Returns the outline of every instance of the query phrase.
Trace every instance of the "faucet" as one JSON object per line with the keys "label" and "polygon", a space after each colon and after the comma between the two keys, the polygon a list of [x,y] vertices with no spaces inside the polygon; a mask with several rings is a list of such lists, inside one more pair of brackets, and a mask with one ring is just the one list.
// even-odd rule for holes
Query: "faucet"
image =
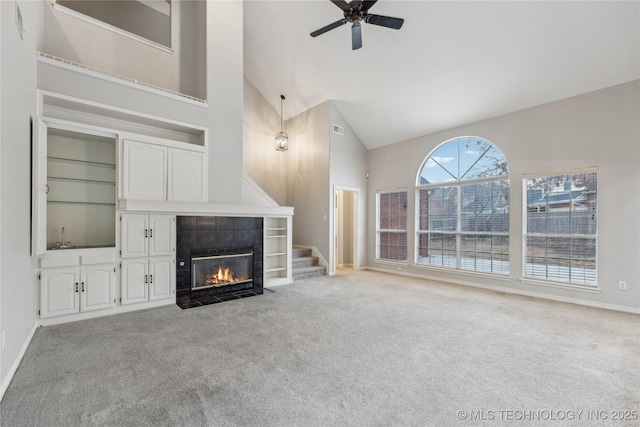
{"label": "faucet", "polygon": [[58,248],[62,249],[67,248],[71,248],[71,246],[70,242],[65,242],[65,229],[66,228],[62,227],[62,241],[58,247]]}

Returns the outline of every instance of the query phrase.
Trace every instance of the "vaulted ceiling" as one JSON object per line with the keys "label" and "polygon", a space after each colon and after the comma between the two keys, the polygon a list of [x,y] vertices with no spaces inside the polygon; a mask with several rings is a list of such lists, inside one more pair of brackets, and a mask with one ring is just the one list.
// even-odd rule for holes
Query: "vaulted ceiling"
{"label": "vaulted ceiling", "polygon": [[640,1],[423,1],[379,0],[369,13],[404,18],[404,27],[395,30],[364,23],[362,27],[363,48],[352,51],[350,23],[313,38],[311,32],[342,18],[342,11],[328,0],[283,1],[244,0],[244,58],[245,76],[278,112],[280,108],[280,93],[286,96],[284,115],[285,120],[331,99],[366,147],[370,149],[622,83],[640,78]]}

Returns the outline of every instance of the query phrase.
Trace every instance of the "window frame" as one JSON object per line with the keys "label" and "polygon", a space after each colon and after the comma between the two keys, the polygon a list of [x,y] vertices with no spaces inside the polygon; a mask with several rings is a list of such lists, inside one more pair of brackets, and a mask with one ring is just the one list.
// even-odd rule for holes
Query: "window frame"
{"label": "window frame", "polygon": [[[409,191],[405,187],[400,189],[382,190],[376,191],[376,217],[375,252],[375,262],[408,265],[408,211]],[[407,206],[405,208],[405,229],[396,229],[392,228],[384,229],[380,229],[380,196],[384,194],[391,194],[394,193],[403,193],[405,194]],[[395,233],[400,234],[404,233],[405,237],[405,249],[407,256],[402,260],[397,260],[386,258],[380,258],[380,249],[381,233]]]}
{"label": "window frame", "polygon": [[[521,282],[546,286],[579,290],[590,292],[600,292],[601,290],[598,286],[598,263],[599,253],[598,249],[599,231],[598,223],[599,209],[598,195],[599,191],[598,186],[599,175],[597,166],[577,169],[563,170],[540,173],[532,173],[524,174],[522,179],[522,261]],[[593,211],[593,219],[596,221],[594,234],[576,233],[552,233],[528,232],[529,213],[527,187],[527,180],[565,176],[595,173],[595,189],[590,191],[595,192],[595,207]],[[557,280],[549,277],[548,271],[549,263],[544,264],[547,273],[544,278],[531,275],[527,275],[528,253],[528,237],[560,239],[583,239],[593,240],[594,250],[593,260],[594,264],[593,275],[593,283],[588,283],[571,280],[573,267],[569,267],[568,280]]]}
{"label": "window frame", "polygon": [[[417,267],[444,269],[458,273],[477,274],[485,274],[498,278],[508,278],[510,274],[509,246],[511,241],[511,229],[510,225],[511,215],[511,199],[510,194],[511,182],[506,158],[498,146],[485,138],[474,136],[460,136],[443,142],[432,150],[425,158],[417,172],[415,192],[415,226],[414,263]],[[447,144],[458,142],[467,138],[482,140],[500,152],[506,165],[506,173],[487,177],[468,179],[460,179],[459,177],[454,180],[427,184],[420,184],[421,176],[426,164],[439,149]],[[466,185],[486,184],[495,182],[506,182],[507,186],[508,198],[506,205],[508,210],[507,227],[507,232],[493,231],[473,231],[463,230],[463,193],[462,188]],[[456,188],[456,210],[455,214],[456,222],[455,230],[434,230],[421,228],[421,190]],[[487,236],[491,238],[506,238],[506,261],[493,260],[493,249],[491,252],[492,256],[488,261],[490,266],[488,270],[478,268],[478,257],[474,258],[474,269],[464,268],[462,241],[465,236]],[[421,239],[422,235],[445,235],[455,236],[456,241],[455,248],[455,265],[445,265],[444,258],[441,266],[421,262]],[[493,264],[496,262],[506,263],[506,268],[498,268],[501,264]]]}

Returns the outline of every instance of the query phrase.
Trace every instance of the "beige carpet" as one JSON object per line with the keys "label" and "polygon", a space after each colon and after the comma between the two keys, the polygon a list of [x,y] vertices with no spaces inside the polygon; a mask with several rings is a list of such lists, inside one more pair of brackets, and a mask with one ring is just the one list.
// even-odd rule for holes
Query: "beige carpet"
{"label": "beige carpet", "polygon": [[[39,329],[0,406],[1,427],[37,426],[429,426],[522,425],[637,426],[640,407],[640,316],[498,293],[380,273],[342,270],[338,276],[307,279],[254,297],[186,310],[171,306]],[[618,421],[614,417],[632,418],[635,410],[636,420]]]}

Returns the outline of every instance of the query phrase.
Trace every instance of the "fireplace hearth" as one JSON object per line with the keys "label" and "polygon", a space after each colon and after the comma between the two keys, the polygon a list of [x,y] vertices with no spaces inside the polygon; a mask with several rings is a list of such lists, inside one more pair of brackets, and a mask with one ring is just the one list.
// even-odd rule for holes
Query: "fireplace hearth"
{"label": "fireplace hearth", "polygon": [[257,217],[177,216],[177,264],[176,273],[177,305],[184,309],[263,294],[263,217]]}

